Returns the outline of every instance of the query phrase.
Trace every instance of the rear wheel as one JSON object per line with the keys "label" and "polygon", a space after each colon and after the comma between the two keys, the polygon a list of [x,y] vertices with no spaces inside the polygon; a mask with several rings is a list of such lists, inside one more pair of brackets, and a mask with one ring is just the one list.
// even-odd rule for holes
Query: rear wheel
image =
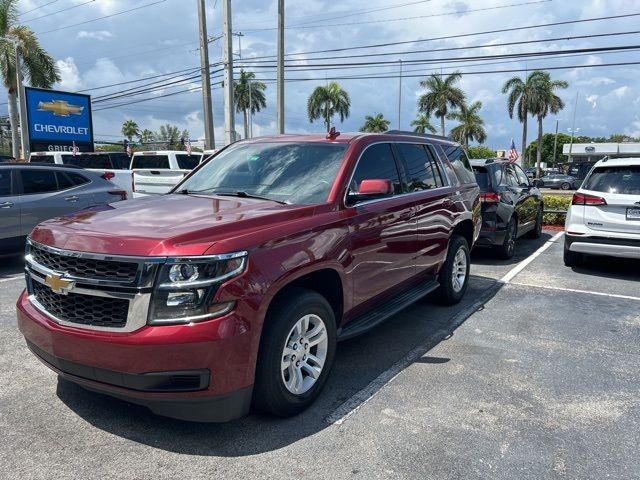
{"label": "rear wheel", "polygon": [[565,266],[570,267],[575,267],[579,266],[583,263],[584,257],[582,253],[576,252],[572,252],[569,248],[569,246],[565,240],[563,258]]}
{"label": "rear wheel", "polygon": [[443,265],[439,275],[439,280],[440,286],[438,290],[438,300],[445,305],[453,305],[459,302],[463,297],[466,291],[468,284],[470,265],[470,255],[468,245],[466,239],[457,235],[451,238],[447,253],[447,257]]}
{"label": "rear wheel", "polygon": [[511,218],[507,226],[504,239],[503,244],[497,247],[497,253],[499,258],[505,259],[509,259],[513,257],[515,253],[515,248],[517,233],[517,224],[514,218]]}
{"label": "rear wheel", "polygon": [[540,238],[542,234],[543,222],[543,207],[539,206],[536,218],[536,223],[533,229],[528,233],[528,237],[536,239]]}
{"label": "rear wheel", "polygon": [[561,189],[564,190],[569,190],[571,188],[571,184],[566,182],[561,184]]}
{"label": "rear wheel", "polygon": [[280,299],[269,314],[263,331],[256,372],[254,402],[259,409],[280,416],[288,416],[296,414],[308,407],[316,399],[323,387],[332,365],[336,346],[336,322],[332,308],[324,297],[313,291],[302,289],[292,289],[284,298]]}

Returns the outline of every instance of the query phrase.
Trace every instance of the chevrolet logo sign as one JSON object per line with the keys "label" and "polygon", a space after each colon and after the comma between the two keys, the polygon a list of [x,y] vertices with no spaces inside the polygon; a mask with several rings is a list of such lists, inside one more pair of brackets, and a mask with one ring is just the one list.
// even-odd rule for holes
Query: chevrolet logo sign
{"label": "chevrolet logo sign", "polygon": [[73,289],[75,283],[76,282],[62,279],[61,275],[55,274],[46,275],[44,283],[50,287],[52,291],[58,294],[66,295],[69,290]]}
{"label": "chevrolet logo sign", "polygon": [[84,107],[70,104],[66,101],[62,100],[55,100],[48,102],[38,102],[38,111],[46,111],[51,113],[55,116],[61,116],[68,117],[72,114],[77,115],[81,115],[83,111]]}

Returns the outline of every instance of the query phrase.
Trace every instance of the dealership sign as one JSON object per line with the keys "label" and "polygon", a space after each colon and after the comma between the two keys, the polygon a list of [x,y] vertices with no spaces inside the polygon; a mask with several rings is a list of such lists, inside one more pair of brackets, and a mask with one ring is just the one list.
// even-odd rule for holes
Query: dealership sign
{"label": "dealership sign", "polygon": [[25,93],[30,151],[71,151],[75,145],[80,151],[93,151],[93,134],[90,96],[81,94],[63,92],[29,87],[25,87]]}

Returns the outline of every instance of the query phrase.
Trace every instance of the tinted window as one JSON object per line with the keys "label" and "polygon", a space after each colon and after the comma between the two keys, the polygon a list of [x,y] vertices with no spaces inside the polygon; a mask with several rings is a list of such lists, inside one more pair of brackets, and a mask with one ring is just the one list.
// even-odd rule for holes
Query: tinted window
{"label": "tinted window", "polygon": [[54,155],[34,155],[30,157],[30,162],[44,163],[48,163],[52,164],[55,163]]}
{"label": "tinted window", "polygon": [[442,186],[442,181],[439,173],[430,154],[428,154],[423,145],[415,144],[400,143],[396,145],[402,156],[404,162],[408,191],[428,190]]}
{"label": "tinted window", "polygon": [[7,169],[0,169],[0,197],[10,196],[12,191],[11,178],[11,170]]}
{"label": "tinted window", "polygon": [[55,176],[53,171],[30,169],[21,169],[21,175],[24,194],[35,194],[39,193],[52,192],[57,190],[57,185]]}
{"label": "tinted window", "polygon": [[514,187],[518,187],[519,183],[517,175],[512,165],[506,165],[504,168],[504,174],[502,180],[501,185],[505,185]]}
{"label": "tinted window", "polygon": [[112,167],[110,168],[119,169],[129,169],[131,161],[130,157],[124,153],[119,154],[115,153],[111,153],[108,155],[111,161]]}
{"label": "tinted window", "polygon": [[357,192],[358,187],[363,179],[381,179],[390,180],[394,188],[394,194],[402,193],[402,188],[399,177],[397,168],[390,144],[385,143],[383,144],[376,144],[366,148],[359,160],[350,187],[350,191]]}
{"label": "tinted window", "polygon": [[475,167],[474,165],[473,170],[474,174],[481,191],[489,191],[491,183],[490,182],[489,173],[486,168],[482,167]]}
{"label": "tinted window", "polygon": [[64,163],[69,164],[75,165],[79,166],[83,168],[104,169],[108,169],[112,168],[111,161],[107,155],[85,154],[77,154],[79,155],[64,156]]}
{"label": "tinted window", "polygon": [[515,165],[512,166],[515,170],[517,176],[518,182],[521,186],[529,186],[529,180],[527,176],[524,172],[519,166]]}
{"label": "tinted window", "polygon": [[201,155],[176,154],[176,158],[178,165],[179,169],[192,169],[196,167],[199,163],[201,159]]}
{"label": "tinted window", "polygon": [[582,188],[589,190],[602,192],[633,195],[640,195],[640,166],[606,166],[595,168],[586,180]]}
{"label": "tinted window", "polygon": [[70,178],[66,176],[64,172],[55,172],[58,184],[58,189],[61,190],[73,187],[75,185],[74,184]]}
{"label": "tinted window", "polygon": [[66,174],[70,179],[73,183],[75,185],[80,185],[85,184],[90,182],[91,181],[79,173],[71,172],[67,172]]}
{"label": "tinted window", "polygon": [[170,167],[169,163],[169,159],[167,155],[144,155],[142,156],[134,156],[132,163],[132,169],[169,169]]}
{"label": "tinted window", "polygon": [[448,158],[455,173],[461,183],[475,183],[475,177],[472,171],[467,157],[462,147],[445,145],[443,148],[447,157]]}

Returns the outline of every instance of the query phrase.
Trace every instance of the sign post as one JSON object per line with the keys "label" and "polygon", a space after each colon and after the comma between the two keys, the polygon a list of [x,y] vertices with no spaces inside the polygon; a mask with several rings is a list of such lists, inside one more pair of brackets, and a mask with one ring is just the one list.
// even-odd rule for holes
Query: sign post
{"label": "sign post", "polygon": [[29,87],[24,87],[28,130],[29,146],[30,151],[72,151],[76,147],[78,151],[94,151],[94,139],[91,110],[91,101],[89,95],[56,91]]}

